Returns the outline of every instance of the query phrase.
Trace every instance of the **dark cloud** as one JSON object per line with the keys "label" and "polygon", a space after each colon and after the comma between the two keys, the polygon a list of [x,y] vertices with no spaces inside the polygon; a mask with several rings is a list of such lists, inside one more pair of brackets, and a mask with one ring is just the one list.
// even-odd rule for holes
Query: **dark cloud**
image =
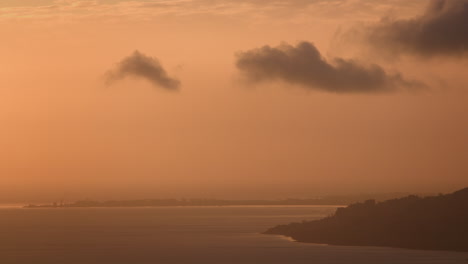
{"label": "dark cloud", "polygon": [[180,85],[180,81],[169,76],[156,58],[150,57],[143,54],[136,50],[131,56],[125,58],[120,62],[118,63],[116,68],[110,71],[106,75],[106,80],[108,84],[112,84],[114,82],[125,78],[126,77],[137,77],[145,79],[151,82],[155,86],[164,88],[170,90],[174,90],[178,89]]}
{"label": "dark cloud", "polygon": [[468,52],[468,0],[431,0],[425,12],[422,16],[411,19],[403,20],[398,20],[387,18],[383,19],[380,23],[370,28],[368,32],[368,40],[377,48],[382,51],[386,50],[394,54],[405,53],[416,54],[425,56],[444,55],[462,55]]}
{"label": "dark cloud", "polygon": [[363,66],[352,60],[347,60],[339,58],[334,59],[333,63],[327,62],[313,44],[307,42],[303,42],[294,47],[288,44],[283,44],[277,47],[265,46],[261,48],[239,53],[236,62],[238,69],[242,71],[250,81],[255,82],[273,80],[280,80],[295,84],[301,85],[307,88],[339,93],[345,93],[360,92],[364,93],[393,91],[399,87],[406,86],[422,86],[414,82],[405,81],[399,74],[392,75],[388,74],[378,65],[372,65],[368,67]]}

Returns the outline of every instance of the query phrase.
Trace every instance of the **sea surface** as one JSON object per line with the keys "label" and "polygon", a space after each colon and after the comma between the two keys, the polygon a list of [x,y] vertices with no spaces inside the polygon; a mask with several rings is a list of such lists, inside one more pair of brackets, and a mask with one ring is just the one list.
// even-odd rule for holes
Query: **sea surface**
{"label": "sea surface", "polygon": [[251,207],[170,207],[148,208],[96,208],[42,209],[0,208],[0,264],[7,264],[199,264],[225,264],[235,263],[258,264],[374,264],[467,264],[468,253],[410,250],[387,248],[330,246],[299,243],[280,236],[262,235],[261,232],[272,226],[297,221],[317,219],[333,213],[336,208],[319,206],[255,206]]}

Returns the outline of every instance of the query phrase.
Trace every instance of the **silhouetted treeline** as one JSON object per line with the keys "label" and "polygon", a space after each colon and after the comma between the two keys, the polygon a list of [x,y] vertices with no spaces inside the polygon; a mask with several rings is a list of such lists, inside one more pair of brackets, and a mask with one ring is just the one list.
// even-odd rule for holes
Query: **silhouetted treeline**
{"label": "silhouetted treeline", "polygon": [[[232,200],[210,199],[153,199],[131,200],[96,201],[86,200],[69,203],[56,203],[40,205],[28,205],[24,207],[28,208],[77,207],[146,207],[169,206],[233,206],[276,205],[345,205],[369,198],[369,195],[353,195],[351,196],[331,196],[306,199],[294,199],[272,200]],[[389,194],[380,194],[378,198],[385,199],[399,197],[403,196],[403,194],[397,193],[393,193]]]}
{"label": "silhouetted treeline", "polygon": [[414,249],[468,251],[468,188],[450,194],[426,197],[409,196],[404,198],[390,200],[376,203],[374,199],[365,202],[353,204],[345,208],[338,208],[335,214],[320,220],[310,221],[277,226],[266,231],[267,234],[275,234],[288,236],[300,242],[305,242],[338,245],[398,247]]}

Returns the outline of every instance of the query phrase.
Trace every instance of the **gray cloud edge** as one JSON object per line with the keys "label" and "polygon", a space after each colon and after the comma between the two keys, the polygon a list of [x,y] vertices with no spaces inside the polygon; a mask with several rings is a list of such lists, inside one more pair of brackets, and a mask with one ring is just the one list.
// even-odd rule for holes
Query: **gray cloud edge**
{"label": "gray cloud edge", "polygon": [[371,93],[392,92],[397,90],[402,87],[411,88],[423,88],[426,86],[419,82],[406,80],[399,74],[388,74],[383,68],[376,64],[366,67],[353,60],[347,60],[340,58],[335,58],[331,64],[325,59],[324,59],[316,47],[310,42],[302,42],[294,46],[285,43],[275,47],[265,46],[256,49],[240,52],[236,56],[236,66],[246,78],[249,82],[254,83],[279,80],[293,84],[297,84],[307,89],[338,93]]}
{"label": "gray cloud edge", "polygon": [[166,71],[160,63],[158,59],[146,55],[136,50],[133,54],[123,59],[117,64],[115,68],[109,71],[105,75],[105,81],[107,85],[111,85],[114,83],[127,77],[134,77],[144,79],[150,82],[154,87],[163,88],[167,90],[178,90],[181,84],[181,82],[177,79],[169,76]]}
{"label": "gray cloud edge", "polygon": [[420,16],[409,19],[396,19],[384,18],[379,22],[365,29],[366,41],[375,49],[380,52],[391,53],[392,55],[411,54],[427,57],[440,56],[463,56],[468,54],[468,0],[431,0],[428,5],[424,13]]}

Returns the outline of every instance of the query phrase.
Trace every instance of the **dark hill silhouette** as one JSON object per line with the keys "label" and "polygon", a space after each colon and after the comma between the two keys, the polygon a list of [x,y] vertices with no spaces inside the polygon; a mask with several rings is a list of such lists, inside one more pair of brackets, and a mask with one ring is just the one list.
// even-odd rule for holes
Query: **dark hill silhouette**
{"label": "dark hill silhouette", "polygon": [[389,200],[377,203],[373,200],[368,200],[362,203],[356,203],[344,208],[338,208],[334,215],[319,220],[275,226],[264,233],[288,236],[300,242],[317,243],[335,245],[374,246],[395,247],[413,249],[436,250],[468,251],[468,187],[450,194],[420,198],[413,195],[402,198]]}

